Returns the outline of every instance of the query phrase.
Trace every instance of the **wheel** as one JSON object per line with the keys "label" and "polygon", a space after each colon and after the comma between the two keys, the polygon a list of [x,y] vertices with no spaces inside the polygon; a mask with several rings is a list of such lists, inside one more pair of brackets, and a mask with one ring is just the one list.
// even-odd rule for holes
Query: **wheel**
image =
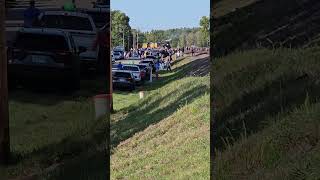
{"label": "wheel", "polygon": [[66,73],[65,84],[65,88],[68,90],[75,91],[80,89],[80,80],[81,82],[80,73],[80,59],[78,58],[74,58],[73,62],[73,66],[71,70],[72,71],[70,71]]}
{"label": "wheel", "polygon": [[132,91],[134,91],[136,89],[135,85],[132,85],[130,89]]}

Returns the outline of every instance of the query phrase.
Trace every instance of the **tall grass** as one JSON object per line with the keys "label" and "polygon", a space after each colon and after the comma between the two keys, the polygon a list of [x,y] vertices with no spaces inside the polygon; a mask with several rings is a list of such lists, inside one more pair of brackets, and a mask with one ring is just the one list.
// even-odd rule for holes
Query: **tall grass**
{"label": "tall grass", "polygon": [[217,131],[217,153],[215,161],[214,176],[218,179],[316,179],[320,177],[319,158],[320,153],[319,142],[320,112],[318,100],[320,95],[319,72],[320,72],[319,47],[304,49],[283,49],[267,50],[263,49],[238,52],[217,60],[213,64],[213,95],[217,105],[216,113]]}

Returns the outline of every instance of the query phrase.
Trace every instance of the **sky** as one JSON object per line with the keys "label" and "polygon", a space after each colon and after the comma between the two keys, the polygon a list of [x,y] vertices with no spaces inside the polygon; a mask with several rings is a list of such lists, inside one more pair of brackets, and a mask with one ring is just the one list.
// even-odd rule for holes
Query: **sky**
{"label": "sky", "polygon": [[111,10],[119,10],[125,13],[130,19],[130,26],[135,29],[138,29],[142,31],[150,31],[153,29],[158,30],[162,30],[176,28],[186,27],[190,28],[195,27],[199,27],[199,22],[202,16],[209,16],[210,12],[210,0],[111,0]]}

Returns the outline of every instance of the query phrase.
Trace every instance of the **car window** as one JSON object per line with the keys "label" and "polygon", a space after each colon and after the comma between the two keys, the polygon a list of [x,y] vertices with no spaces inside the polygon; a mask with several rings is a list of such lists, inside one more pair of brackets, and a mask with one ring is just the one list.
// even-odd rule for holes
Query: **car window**
{"label": "car window", "polygon": [[77,47],[73,38],[72,36],[70,39],[70,42],[73,49],[75,52],[78,51],[78,47]]}
{"label": "car window", "polygon": [[26,33],[22,33],[18,35],[14,45],[17,48],[29,50],[42,51],[64,51],[69,50],[68,44],[64,36],[54,35],[38,34]]}
{"label": "car window", "polygon": [[61,25],[60,20],[58,17],[59,16],[50,16],[46,15],[42,17],[40,21],[37,22],[35,26],[45,27],[50,28],[60,28]]}
{"label": "car window", "polygon": [[130,66],[123,66],[124,71],[125,70],[134,71],[139,71],[139,68],[138,67]]}
{"label": "car window", "polygon": [[116,72],[114,76],[116,77],[120,77],[129,78],[131,77],[131,74],[130,73],[120,72]]}
{"label": "car window", "polygon": [[39,23],[41,27],[54,28],[62,29],[77,30],[82,30],[93,31],[93,28],[89,19],[90,18],[74,16],[54,15],[44,15]]}
{"label": "car window", "polygon": [[95,12],[88,12],[90,11],[86,12],[87,14],[91,16],[96,26],[96,27],[100,28],[104,26],[105,25],[107,21],[108,15],[107,13]]}
{"label": "car window", "polygon": [[142,69],[146,68],[146,66],[144,65],[138,65],[139,68]]}

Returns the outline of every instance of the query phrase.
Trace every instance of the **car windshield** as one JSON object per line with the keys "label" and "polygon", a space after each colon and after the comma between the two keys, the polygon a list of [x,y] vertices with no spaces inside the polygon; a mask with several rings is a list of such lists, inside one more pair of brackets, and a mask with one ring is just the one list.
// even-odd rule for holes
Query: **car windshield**
{"label": "car windshield", "polygon": [[138,67],[130,66],[123,66],[124,71],[125,70],[134,71],[139,71],[139,68]]}
{"label": "car windshield", "polygon": [[36,26],[44,27],[49,28],[68,29],[69,30],[80,30],[93,31],[93,28],[89,19],[90,18],[74,16],[58,15],[44,15],[40,21],[41,22],[36,23]]}
{"label": "car windshield", "polygon": [[63,36],[55,35],[37,34],[33,34],[23,33],[18,35],[14,45],[17,48],[29,50],[42,51],[64,51],[69,50],[68,45],[65,38]]}
{"label": "car windshield", "polygon": [[118,52],[114,52],[113,55],[120,55],[120,53]]}
{"label": "car windshield", "polygon": [[130,73],[122,72],[117,72],[113,75],[116,77],[130,78],[131,76],[131,74]]}

